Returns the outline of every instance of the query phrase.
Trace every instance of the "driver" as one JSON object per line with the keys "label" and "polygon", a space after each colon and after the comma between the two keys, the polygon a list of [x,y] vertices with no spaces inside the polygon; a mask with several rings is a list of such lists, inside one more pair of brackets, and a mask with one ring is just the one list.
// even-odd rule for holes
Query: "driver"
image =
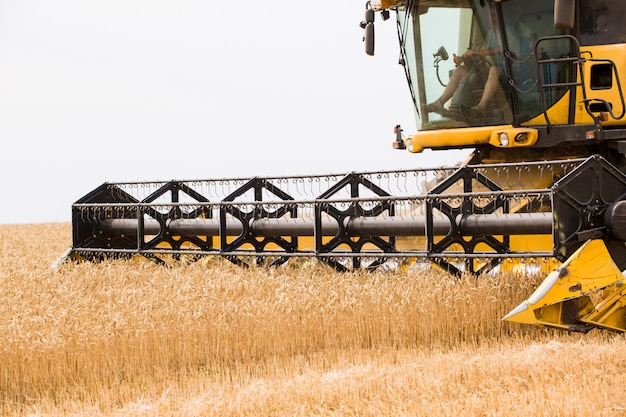
{"label": "driver", "polygon": [[457,67],[453,72],[448,83],[440,97],[433,102],[427,105],[426,110],[429,112],[444,113],[445,111],[444,104],[454,95],[463,79],[469,74],[470,63],[468,60],[468,65],[465,65],[465,53],[462,57],[453,53],[453,61]]}
{"label": "driver", "polygon": [[[499,78],[502,72],[503,59],[502,54],[503,50],[501,41],[496,31],[491,28],[485,39],[485,49],[469,49],[460,57],[453,53],[453,60],[457,67],[454,71],[448,84],[439,98],[426,106],[428,112],[444,113],[445,110],[443,106],[455,93],[462,81],[467,81],[468,75],[480,64],[480,60],[490,57],[491,61],[488,71],[481,98],[479,102],[471,108],[470,113],[471,117],[480,117],[484,116],[486,107],[495,94],[499,86]],[[495,9],[491,7],[491,14],[492,26],[495,25]]]}

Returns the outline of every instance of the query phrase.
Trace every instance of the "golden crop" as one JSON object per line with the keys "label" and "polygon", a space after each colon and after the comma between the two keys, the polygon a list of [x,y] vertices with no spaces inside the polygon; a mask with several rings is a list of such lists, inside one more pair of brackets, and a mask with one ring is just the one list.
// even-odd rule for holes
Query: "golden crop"
{"label": "golden crop", "polygon": [[585,334],[569,334],[500,322],[501,317],[531,293],[543,276],[504,275],[454,278],[434,270],[399,273],[338,273],[314,262],[299,262],[276,269],[242,269],[218,258],[166,267],[143,261],[66,264],[53,271],[51,265],[70,244],[71,226],[67,224],[0,226],[0,298],[0,415],[141,416],[440,416],[452,415],[535,416],[626,415],[626,400],[622,394],[626,381],[626,342],[622,335],[596,331]]}

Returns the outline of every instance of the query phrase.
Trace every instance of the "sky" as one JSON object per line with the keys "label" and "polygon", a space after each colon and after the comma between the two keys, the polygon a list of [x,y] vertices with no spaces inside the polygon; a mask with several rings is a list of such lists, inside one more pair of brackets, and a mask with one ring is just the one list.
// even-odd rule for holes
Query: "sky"
{"label": "sky", "polygon": [[0,0],[0,185],[1,189],[0,224],[70,222],[72,203],[105,182],[200,179],[281,175],[302,175],[428,167],[454,164],[467,153],[440,151],[415,154],[392,149],[393,126],[400,123],[407,135],[416,131],[413,107],[402,67],[398,63],[399,51],[394,16],[384,23],[377,14],[375,57],[365,55],[360,25],[366,5],[362,0],[269,3],[251,0],[224,3],[211,0]]}

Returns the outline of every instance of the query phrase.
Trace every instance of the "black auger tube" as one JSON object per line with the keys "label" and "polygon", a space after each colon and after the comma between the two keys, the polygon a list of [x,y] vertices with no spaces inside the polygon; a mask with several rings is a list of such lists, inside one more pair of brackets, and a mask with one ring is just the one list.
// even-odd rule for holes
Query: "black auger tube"
{"label": "black auger tube", "polygon": [[[539,213],[493,214],[466,215],[455,221],[457,229],[462,235],[472,236],[481,235],[516,235],[551,234],[553,225],[552,212]],[[373,236],[424,236],[426,232],[426,218],[419,216],[366,217],[346,219],[345,230],[352,236],[358,237]],[[315,222],[313,218],[261,218],[250,221],[249,230],[256,236],[262,237],[275,236],[315,236]],[[220,236],[220,221],[216,219],[177,219],[168,221],[165,225],[166,230],[162,230],[158,221],[152,219],[143,221],[143,230],[145,235],[155,235],[164,232],[177,236]],[[113,235],[136,235],[138,230],[138,221],[134,219],[110,219],[102,221],[101,227],[105,233]],[[451,229],[451,223],[447,216],[438,216],[433,219],[433,234],[438,235],[447,235]],[[322,220],[322,236],[335,236],[340,229],[336,220],[330,218]],[[227,220],[225,235],[234,236],[240,235],[244,230],[243,224],[236,220]]]}

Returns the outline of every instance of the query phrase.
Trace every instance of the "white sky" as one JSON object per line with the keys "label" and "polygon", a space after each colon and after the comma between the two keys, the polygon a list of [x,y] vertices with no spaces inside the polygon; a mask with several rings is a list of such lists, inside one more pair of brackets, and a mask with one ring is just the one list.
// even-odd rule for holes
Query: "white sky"
{"label": "white sky", "polygon": [[72,203],[104,182],[311,174],[437,166],[456,163],[465,153],[442,151],[417,155],[391,149],[394,124],[401,123],[407,134],[415,131],[412,104],[402,69],[397,63],[399,54],[394,15],[385,23],[377,16],[376,57],[369,57],[363,52],[362,31],[358,24],[363,17],[365,0],[267,2],[243,0],[224,3],[211,0],[0,0],[0,187],[0,223],[70,222]]}

